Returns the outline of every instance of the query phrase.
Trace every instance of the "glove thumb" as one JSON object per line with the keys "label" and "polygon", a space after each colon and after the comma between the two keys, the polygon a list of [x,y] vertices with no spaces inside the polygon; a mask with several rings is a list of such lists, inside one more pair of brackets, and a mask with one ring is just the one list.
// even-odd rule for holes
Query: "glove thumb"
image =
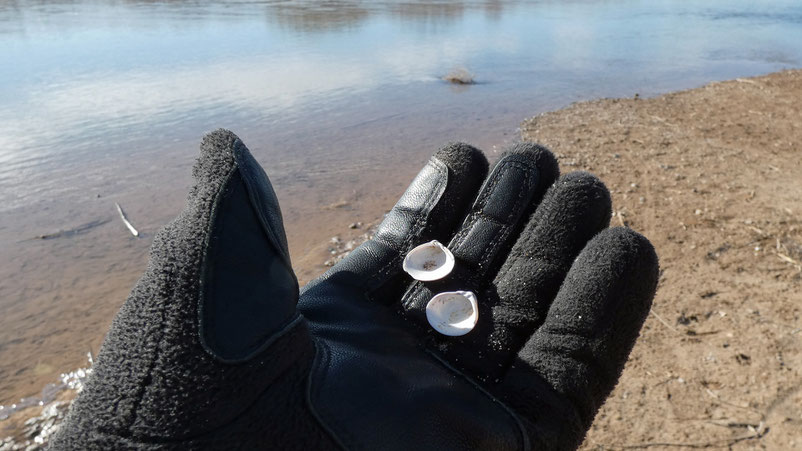
{"label": "glove thumb", "polygon": [[187,440],[234,423],[276,379],[293,367],[296,372],[306,371],[315,351],[305,323],[296,309],[299,288],[291,267],[279,206],[269,180],[242,142],[231,131],[219,130],[206,136],[201,145],[201,154],[193,169],[195,183],[183,212],[155,236],[148,267],[113,322],[83,393],[78,397],[53,446],[60,449],[119,448],[127,444]]}
{"label": "glove thumb", "polygon": [[187,228],[196,229],[197,236],[206,236],[190,245],[200,247],[196,252],[201,256],[199,314],[200,338],[207,351],[221,360],[231,362],[247,360],[268,345],[273,336],[299,317],[296,307],[299,292],[298,283],[292,268],[279,204],[268,177],[241,141],[230,131],[218,130],[206,136],[201,146],[201,156],[193,169],[193,175],[197,182],[189,198],[190,206],[197,203],[199,212],[207,217],[195,224],[187,224]]}

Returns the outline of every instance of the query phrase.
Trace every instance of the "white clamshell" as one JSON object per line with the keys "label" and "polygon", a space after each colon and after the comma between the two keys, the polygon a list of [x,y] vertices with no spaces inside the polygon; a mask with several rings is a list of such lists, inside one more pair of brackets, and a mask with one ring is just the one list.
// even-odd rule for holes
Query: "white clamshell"
{"label": "white clamshell", "polygon": [[466,334],[472,330],[478,321],[478,305],[476,295],[469,291],[455,291],[453,292],[445,292],[435,295],[428,303],[426,307],[426,316],[429,323],[435,330],[444,335],[451,336],[461,336]]}
{"label": "white clamshell", "polygon": [[450,250],[439,242],[435,240],[430,242],[420,245],[409,251],[403,262],[403,269],[415,279],[421,281],[432,281],[441,279],[450,273],[454,267],[455,261],[454,257]]}

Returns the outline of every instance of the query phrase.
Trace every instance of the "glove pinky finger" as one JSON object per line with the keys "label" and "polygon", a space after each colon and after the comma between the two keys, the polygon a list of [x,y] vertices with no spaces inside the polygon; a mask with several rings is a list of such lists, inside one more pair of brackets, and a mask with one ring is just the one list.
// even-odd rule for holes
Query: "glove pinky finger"
{"label": "glove pinky finger", "polygon": [[[590,241],[573,264],[548,312],[544,323],[528,340],[500,387],[503,398],[531,424],[535,442],[562,437],[562,443],[542,443],[546,449],[560,449],[579,445],[598,410],[615,385],[648,313],[656,290],[659,270],[657,256],[652,246],[645,237],[627,228],[605,229]],[[573,445],[565,446],[567,440],[569,435],[575,438]]]}

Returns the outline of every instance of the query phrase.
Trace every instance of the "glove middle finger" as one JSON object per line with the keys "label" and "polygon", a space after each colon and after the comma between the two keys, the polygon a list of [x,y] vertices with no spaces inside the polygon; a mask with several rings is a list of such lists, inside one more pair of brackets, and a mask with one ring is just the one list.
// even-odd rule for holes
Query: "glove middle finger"
{"label": "glove middle finger", "polygon": [[[470,290],[477,294],[487,286],[505,259],[518,234],[530,215],[542,198],[547,189],[558,176],[558,168],[556,160],[548,150],[533,144],[520,144],[514,147],[499,160],[486,180],[465,220],[448,244],[456,259],[455,268],[449,276],[439,281],[431,282],[413,282],[401,300],[401,309],[404,316],[425,330],[429,330],[424,308],[434,294],[445,291]],[[482,312],[489,306],[485,303],[480,303],[480,319],[485,316]]]}

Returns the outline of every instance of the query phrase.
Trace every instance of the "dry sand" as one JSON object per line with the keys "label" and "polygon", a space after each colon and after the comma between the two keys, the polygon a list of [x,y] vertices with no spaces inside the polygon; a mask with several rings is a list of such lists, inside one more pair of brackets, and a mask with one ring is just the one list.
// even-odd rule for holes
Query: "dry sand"
{"label": "dry sand", "polygon": [[[680,449],[685,448],[802,449],[802,319],[802,200],[802,110],[802,71],[787,71],[762,77],[730,81],[648,99],[606,99],[582,103],[529,119],[522,126],[523,138],[549,146],[559,156],[563,172],[586,170],[596,173],[612,190],[615,210],[614,225],[627,224],[650,238],[660,254],[662,273],[657,299],[619,384],[597,418],[582,449]],[[343,245],[365,233],[363,228],[342,230],[340,243],[322,243],[294,262],[303,281],[326,268],[321,263],[350,246]],[[0,437],[13,434],[25,415],[37,414],[34,408],[0,423]],[[116,304],[94,313],[97,323],[108,323]],[[128,290],[135,274],[118,279],[119,289]],[[101,335],[88,332],[93,343]]]}
{"label": "dry sand", "polygon": [[604,180],[613,194],[615,213],[613,224],[627,224],[651,239],[660,256],[662,273],[654,306],[619,384],[599,414],[582,449],[665,449],[669,448],[802,449],[802,223],[802,71],[786,71],[762,77],[715,83],[696,89],[648,99],[606,99],[581,103],[527,120],[522,127],[523,137],[549,146],[559,158],[564,172],[572,169],[592,171]]}

